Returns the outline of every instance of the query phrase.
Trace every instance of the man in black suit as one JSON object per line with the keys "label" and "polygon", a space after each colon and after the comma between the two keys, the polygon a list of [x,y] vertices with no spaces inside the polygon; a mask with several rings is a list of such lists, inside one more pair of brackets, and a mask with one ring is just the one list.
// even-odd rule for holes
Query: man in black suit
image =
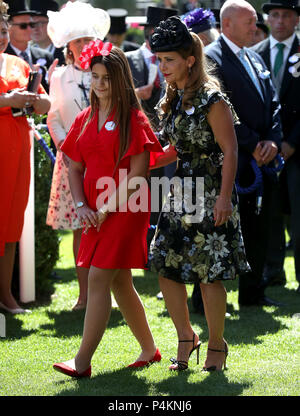
{"label": "man in black suit", "polygon": [[42,73],[42,83],[47,92],[48,90],[47,71],[53,60],[52,54],[40,48],[34,47],[29,44],[31,37],[34,24],[32,16],[36,15],[35,11],[29,9],[25,1],[23,0],[7,0],[9,7],[8,11],[10,28],[9,29],[10,41],[6,50],[6,53],[18,56],[25,60],[31,67],[38,64]]}
{"label": "man in black suit", "polygon": [[[235,127],[239,147],[238,154],[238,171],[237,176],[241,186],[246,187],[253,183],[253,172],[250,166],[251,159],[255,159],[259,167],[271,163],[280,149],[282,133],[279,112],[280,107],[275,98],[275,92],[263,61],[259,55],[245,47],[252,44],[256,28],[256,11],[249,3],[229,0],[224,3],[220,13],[222,33],[219,39],[206,47],[205,52],[207,56],[216,66],[216,73],[238,116],[240,123]],[[257,214],[257,200],[255,192],[239,196],[241,223],[247,258],[252,270],[239,278],[239,302],[240,306],[279,304],[264,296],[264,288],[261,283],[263,269],[267,247],[268,228],[270,212],[270,195],[273,184],[271,179],[263,172],[263,197],[261,211]]]}
{"label": "man in black suit", "polygon": [[282,202],[288,201],[291,218],[290,227],[292,237],[294,253],[296,277],[299,284],[297,291],[300,292],[300,183],[300,73],[299,69],[300,55],[300,40],[296,34],[295,29],[299,22],[300,7],[297,0],[274,0],[263,5],[263,11],[267,13],[271,31],[271,37],[252,47],[255,51],[261,55],[270,71],[279,96],[281,107],[281,116],[283,131],[282,154],[285,160],[285,166],[280,176],[280,191],[274,194],[273,219],[267,260],[265,272],[265,278],[268,284],[284,283],[285,279],[283,267],[285,255],[285,232]]}

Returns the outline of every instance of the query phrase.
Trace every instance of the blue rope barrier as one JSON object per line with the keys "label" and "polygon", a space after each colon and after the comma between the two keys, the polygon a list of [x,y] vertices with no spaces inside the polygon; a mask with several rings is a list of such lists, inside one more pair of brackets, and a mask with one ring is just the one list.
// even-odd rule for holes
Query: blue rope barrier
{"label": "blue rope barrier", "polygon": [[276,163],[277,161],[277,166],[271,168],[271,167],[264,166],[261,168],[259,168],[255,160],[256,159],[252,159],[250,163],[255,175],[255,179],[252,185],[248,187],[244,188],[239,185],[238,180],[236,180],[236,188],[238,193],[242,195],[252,193],[256,191],[257,199],[256,208],[256,212],[257,216],[260,213],[262,205],[263,188],[262,169],[266,174],[270,175],[278,173],[283,167],[285,162],[283,158],[278,154],[275,159]]}
{"label": "blue rope barrier", "polygon": [[37,129],[33,127],[34,131],[34,134],[38,142],[43,148],[45,151],[47,155],[50,159],[53,165],[55,164],[56,158],[52,151],[47,144],[40,133],[39,133]]}

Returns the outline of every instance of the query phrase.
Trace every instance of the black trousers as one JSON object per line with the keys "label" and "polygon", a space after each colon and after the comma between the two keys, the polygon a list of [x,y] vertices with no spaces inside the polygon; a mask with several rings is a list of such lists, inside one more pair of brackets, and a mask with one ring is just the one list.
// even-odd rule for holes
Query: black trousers
{"label": "black trousers", "polygon": [[272,220],[266,265],[266,271],[271,270],[279,271],[283,269],[285,254],[285,214],[290,214],[290,233],[293,243],[293,247],[296,279],[300,284],[300,162],[293,155],[286,163],[280,177],[280,188],[276,189],[273,195],[272,210]]}
{"label": "black trousers", "polygon": [[273,190],[278,184],[275,178],[271,179],[267,175],[263,173],[263,187],[264,185],[261,213],[257,216],[256,209],[256,193],[243,195],[239,195],[239,203],[241,222],[241,226],[245,247],[247,259],[252,270],[241,275],[239,279],[239,295],[238,299],[240,304],[246,305],[255,303],[264,296],[264,287],[262,283],[262,278],[264,266],[266,259],[268,243],[269,231],[271,223],[272,195]]}

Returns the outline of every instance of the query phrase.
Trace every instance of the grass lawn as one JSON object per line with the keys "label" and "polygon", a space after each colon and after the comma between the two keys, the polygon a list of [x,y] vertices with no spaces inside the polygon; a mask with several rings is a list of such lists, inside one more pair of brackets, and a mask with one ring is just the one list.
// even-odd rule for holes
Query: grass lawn
{"label": "grass lawn", "polygon": [[[194,312],[190,303],[191,321],[202,342],[200,353],[200,365],[196,366],[196,357],[192,355],[188,370],[178,373],[168,371],[169,357],[176,357],[177,341],[175,330],[162,301],[155,299],[159,289],[156,275],[140,270],[134,271],[134,282],[142,298],[153,334],[162,354],[162,361],[144,369],[134,371],[126,368],[139,354],[139,347],[118,310],[113,310],[103,339],[94,356],[92,364],[92,378],[88,380],[71,379],[53,370],[52,363],[72,358],[79,348],[82,332],[84,315],[83,311],[72,312],[71,307],[77,296],[78,290],[71,250],[72,237],[70,233],[64,233],[60,248],[61,255],[56,271],[63,279],[53,282],[53,294],[48,301],[31,303],[32,314],[15,316],[6,315],[6,338],[0,338],[0,396],[191,396],[299,396],[300,390],[300,296],[294,292],[297,287],[292,257],[287,257],[285,267],[289,281],[285,287],[269,287],[265,294],[285,303],[283,307],[251,307],[239,309],[237,298],[237,281],[227,283],[228,301],[225,335],[229,345],[228,370],[211,374],[200,371],[205,359],[208,335],[205,318]],[[192,285],[188,289],[192,293]]]}

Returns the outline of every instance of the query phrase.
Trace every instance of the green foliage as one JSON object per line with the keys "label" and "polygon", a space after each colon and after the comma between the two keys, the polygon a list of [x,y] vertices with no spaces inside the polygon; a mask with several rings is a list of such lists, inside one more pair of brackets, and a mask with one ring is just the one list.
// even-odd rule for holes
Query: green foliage
{"label": "green foliage", "polygon": [[[49,277],[59,257],[59,238],[58,233],[46,224],[46,218],[50,193],[52,178],[52,171],[53,169],[51,161],[40,144],[35,139],[34,144],[35,185],[35,245],[36,281],[37,299],[39,294],[43,294],[49,290],[51,281],[50,282]],[[38,130],[49,147],[51,141],[49,133],[44,129]],[[34,115],[35,125],[43,123],[43,117]]]}
{"label": "green foliage", "polygon": [[144,31],[138,28],[130,27],[127,31],[126,39],[128,40],[139,44],[142,45],[144,41]]}

